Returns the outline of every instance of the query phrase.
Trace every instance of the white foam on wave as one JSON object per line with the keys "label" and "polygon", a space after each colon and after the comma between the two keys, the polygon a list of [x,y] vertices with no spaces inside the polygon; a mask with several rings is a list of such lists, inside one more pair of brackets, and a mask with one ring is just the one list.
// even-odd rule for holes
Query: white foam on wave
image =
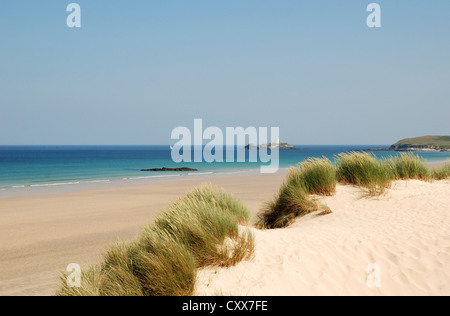
{"label": "white foam on wave", "polygon": [[[11,186],[0,188],[0,191],[4,191],[12,189],[38,188],[52,187],[61,186],[70,186],[87,184],[91,184],[110,183],[118,181],[131,181],[136,180],[172,178],[184,176],[184,174],[173,174],[169,175],[165,174],[163,175],[159,175],[136,177],[127,177],[116,179],[87,180],[71,181],[67,182],[49,183],[43,183]],[[205,172],[203,173],[188,173],[187,176],[193,176],[210,175],[216,172]]]}
{"label": "white foam on wave", "polygon": [[90,181],[84,181],[80,183],[107,183],[112,181],[110,180],[92,180]]}
{"label": "white foam on wave", "polygon": [[159,178],[174,177],[180,177],[181,175],[177,174],[179,175],[159,175],[153,176],[137,177],[129,178],[129,180],[147,179],[155,178]]}
{"label": "white foam on wave", "polygon": [[54,186],[71,185],[80,184],[80,182],[68,182],[64,183],[54,183],[40,184],[30,185],[30,187],[43,187]]}
{"label": "white foam on wave", "polygon": [[151,178],[158,178],[173,177],[180,177],[181,175],[179,174],[177,175],[165,175],[151,176]]}
{"label": "white foam on wave", "polygon": [[188,173],[188,176],[192,176],[205,175],[210,175],[215,173],[213,172],[206,172],[202,173]]}

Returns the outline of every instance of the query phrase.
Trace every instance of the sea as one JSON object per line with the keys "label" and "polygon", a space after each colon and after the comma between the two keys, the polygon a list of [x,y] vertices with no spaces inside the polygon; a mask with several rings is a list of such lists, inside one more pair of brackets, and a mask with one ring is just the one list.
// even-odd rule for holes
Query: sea
{"label": "sea", "polygon": [[[204,162],[174,163],[171,156],[171,147],[167,146],[0,146],[0,191],[31,187],[46,187],[74,185],[88,183],[93,183],[129,181],[135,179],[151,179],[175,177],[185,177],[206,174],[224,174],[243,171],[258,171],[263,163],[247,162],[218,162],[210,163]],[[312,146],[298,145],[296,150],[281,150],[279,160],[280,168],[288,168],[312,157],[326,157],[332,160],[338,153],[390,147],[386,145],[368,145]],[[415,152],[429,162],[443,162],[450,159],[450,152]],[[161,168],[163,167],[172,168],[185,167],[199,170],[195,172],[143,172],[142,169]],[[373,151],[377,157],[386,157],[398,155],[398,153],[389,151]]]}

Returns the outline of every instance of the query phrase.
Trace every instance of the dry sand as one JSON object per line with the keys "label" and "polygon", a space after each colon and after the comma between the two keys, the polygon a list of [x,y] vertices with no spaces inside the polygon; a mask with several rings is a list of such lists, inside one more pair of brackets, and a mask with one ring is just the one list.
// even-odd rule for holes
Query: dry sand
{"label": "dry sand", "polygon": [[[450,181],[428,183],[416,181],[397,182],[394,189],[381,198],[361,198],[361,191],[351,186],[339,186],[336,196],[322,199],[335,213],[320,218],[314,214],[299,220],[292,226],[284,230],[256,231],[256,253],[254,259],[227,270],[210,269],[199,272],[198,294],[213,295],[219,294],[242,295],[360,295],[450,294],[450,229],[449,225]],[[0,295],[51,295],[56,288],[58,272],[71,263],[85,265],[99,262],[103,251],[118,239],[129,240],[138,234],[140,230],[152,222],[158,213],[196,185],[209,182],[222,187],[244,201],[255,215],[263,204],[275,194],[284,178],[285,170],[275,175],[248,174],[227,176],[208,176],[186,177],[159,181],[137,186],[103,188],[95,190],[81,190],[41,196],[0,198]],[[381,288],[370,289],[366,284],[367,275],[366,268],[372,262],[381,266]]]}
{"label": "dry sand", "polygon": [[[361,190],[352,186],[338,186],[337,195],[321,199],[335,213],[321,217],[312,214],[298,220],[289,228],[270,231],[262,231],[254,230],[256,241],[256,253],[253,260],[241,263],[229,269],[207,269],[199,272],[197,291],[198,295],[296,295],[450,295],[450,180],[431,183],[411,181],[396,182],[394,188],[384,196],[377,198],[362,197]],[[368,287],[367,279],[371,286],[376,285],[374,270],[366,270],[370,264],[376,263],[380,269],[380,287]]]}
{"label": "dry sand", "polygon": [[249,174],[196,176],[154,181],[145,185],[120,187],[116,187],[112,184],[98,185],[104,189],[84,191],[81,186],[60,188],[63,193],[57,194],[54,188],[45,188],[12,194],[4,190],[0,196],[0,295],[51,295],[56,289],[59,271],[65,270],[68,264],[75,263],[83,266],[100,261],[102,252],[119,239],[124,240],[132,239],[146,226],[152,223],[157,214],[192,188],[203,183],[210,183],[224,188],[243,200],[251,209],[254,215],[258,212],[262,202],[273,195],[284,179],[285,170],[273,175]]}

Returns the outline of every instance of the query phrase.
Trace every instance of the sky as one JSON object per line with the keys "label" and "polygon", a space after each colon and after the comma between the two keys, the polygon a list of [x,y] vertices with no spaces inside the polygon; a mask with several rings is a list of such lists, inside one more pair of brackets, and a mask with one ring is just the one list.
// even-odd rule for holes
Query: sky
{"label": "sky", "polygon": [[[169,144],[172,130],[179,126],[193,127],[194,119],[201,118],[205,127],[279,127],[281,140],[294,144],[391,144],[403,138],[427,135],[450,135],[450,0],[420,1],[414,0],[376,1],[381,7],[381,28],[368,28],[366,7],[372,0],[163,0],[57,0],[0,0],[0,145],[130,145]],[[66,7],[73,1],[81,6],[81,28],[68,28]]]}

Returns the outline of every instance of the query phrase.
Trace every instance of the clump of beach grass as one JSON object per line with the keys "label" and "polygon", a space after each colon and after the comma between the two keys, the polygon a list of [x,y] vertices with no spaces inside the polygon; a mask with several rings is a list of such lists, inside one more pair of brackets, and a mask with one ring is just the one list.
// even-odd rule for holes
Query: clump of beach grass
{"label": "clump of beach grass", "polygon": [[306,215],[319,210],[319,207],[315,201],[310,198],[301,177],[301,171],[297,168],[291,168],[287,176],[278,193],[273,200],[267,203],[265,207],[259,215],[257,225],[262,228],[268,229],[283,228],[291,224],[297,217]]}
{"label": "clump of beach grass", "polygon": [[424,159],[419,156],[412,153],[400,153],[400,155],[396,157],[391,157],[388,161],[396,180],[407,180],[411,179],[420,180],[429,180],[431,175],[429,170],[425,163]]}
{"label": "clump of beach grass", "polygon": [[218,247],[219,261],[221,267],[231,267],[244,260],[248,260],[252,258],[254,254],[254,250],[255,242],[254,236],[249,229],[240,229],[242,230],[238,236],[234,238],[228,238]]}
{"label": "clump of beach grass", "polygon": [[274,199],[266,204],[259,215],[258,226],[265,229],[283,228],[294,222],[296,218],[317,211],[323,211],[318,216],[327,215],[333,212],[325,205],[320,205],[308,195],[333,195],[336,191],[336,186],[338,182],[345,185],[350,184],[355,185],[367,190],[369,196],[378,196],[384,194],[391,187],[394,180],[405,180],[416,179],[426,181],[431,179],[442,180],[450,177],[450,162],[441,168],[430,171],[421,157],[411,153],[402,153],[398,156],[386,158],[377,158],[374,154],[365,152],[350,152],[336,155],[334,165],[328,158],[311,158],[299,164],[299,168],[291,168],[286,178]]}
{"label": "clump of beach grass", "polygon": [[188,200],[196,202],[201,201],[208,205],[212,206],[217,207],[234,215],[238,219],[239,223],[246,224],[250,221],[250,212],[247,206],[243,204],[240,200],[234,197],[223,190],[219,188],[216,188],[210,185],[206,185],[195,189],[186,195],[183,200],[185,201]]}
{"label": "clump of beach grass", "polygon": [[435,169],[431,171],[431,178],[434,180],[444,180],[450,178],[450,162],[447,162],[445,165],[440,168]]}
{"label": "clump of beach grass", "polygon": [[117,243],[105,253],[103,263],[89,268],[82,275],[82,288],[69,288],[66,283],[66,275],[61,276],[61,286],[55,295],[64,296],[182,296],[193,295],[197,269],[208,266],[219,266],[228,267],[251,257],[254,252],[254,235],[247,229],[240,226],[250,220],[250,212],[239,200],[219,189],[205,186],[192,191],[172,205],[158,217],[155,223],[144,230],[138,238],[128,243]]}
{"label": "clump of beach grass", "polygon": [[69,287],[67,283],[67,278],[70,277],[70,272],[65,272],[61,273],[59,279],[60,284],[60,288],[56,291],[55,296],[101,296],[101,291],[102,283],[105,278],[104,274],[99,266],[94,266],[82,271],[81,277],[81,287]]}
{"label": "clump of beach grass", "polygon": [[338,181],[343,184],[352,184],[361,187],[367,188],[369,195],[374,196],[385,193],[386,189],[390,188],[395,177],[393,170],[385,159],[378,159],[372,154],[364,152],[353,152],[349,153],[342,153],[336,156],[337,176]]}
{"label": "clump of beach grass", "polygon": [[212,192],[210,188],[204,187],[193,191],[174,204],[156,220],[155,227],[166,230],[168,232],[181,243],[188,247],[195,257],[197,265],[201,267],[210,265],[227,266],[230,264],[224,258],[221,248],[226,238],[230,238],[234,240],[238,240],[240,236],[239,231],[239,223],[247,223],[250,217],[248,209],[241,203],[221,191]]}
{"label": "clump of beach grass", "polygon": [[186,247],[173,240],[169,234],[152,230],[146,230],[138,239],[128,243],[118,243],[110,248],[104,255],[104,261],[99,265],[88,268],[86,273],[82,273],[80,288],[68,287],[66,283],[65,274],[61,278],[61,286],[55,295],[62,296],[183,296],[192,295],[195,286],[196,268],[194,256]]}
{"label": "clump of beach grass", "polygon": [[336,192],[336,186],[337,182],[336,173],[336,169],[330,160],[324,157],[322,158],[311,158],[304,162],[299,163],[300,171],[300,180],[304,187],[307,193],[312,194],[331,196]]}

